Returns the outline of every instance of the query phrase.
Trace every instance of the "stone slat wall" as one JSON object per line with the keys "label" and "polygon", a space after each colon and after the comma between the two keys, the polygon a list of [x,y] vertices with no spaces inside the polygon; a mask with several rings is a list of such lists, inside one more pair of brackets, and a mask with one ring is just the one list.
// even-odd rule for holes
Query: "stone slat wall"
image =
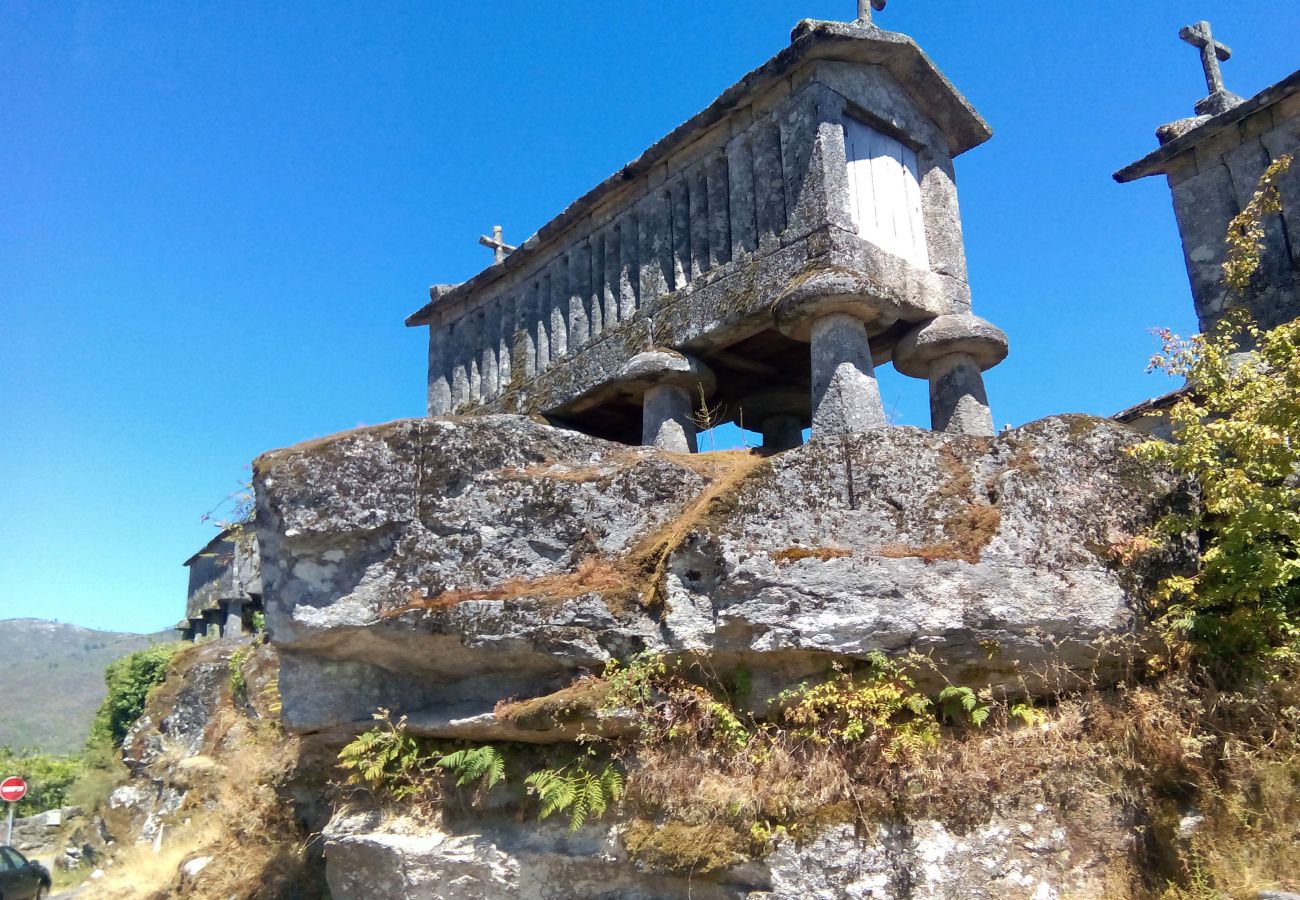
{"label": "stone slat wall", "polygon": [[589,230],[556,256],[537,261],[507,287],[450,323],[435,324],[431,330],[430,415],[440,415],[498,399],[510,389],[545,372],[559,358],[578,351],[647,306],[742,255],[778,249],[787,226],[787,165],[782,143],[810,137],[786,134],[774,114],[767,114],[720,148],[715,148],[597,225],[590,219]]}

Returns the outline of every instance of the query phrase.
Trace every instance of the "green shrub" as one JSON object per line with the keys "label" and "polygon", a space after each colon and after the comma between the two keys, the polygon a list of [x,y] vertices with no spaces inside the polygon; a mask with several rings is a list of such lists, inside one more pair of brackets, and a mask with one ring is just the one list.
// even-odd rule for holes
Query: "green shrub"
{"label": "green shrub", "polygon": [[88,746],[107,740],[115,746],[120,746],[127,732],[142,714],[150,690],[165,680],[168,666],[172,658],[184,646],[181,642],[154,646],[129,655],[109,664],[105,672],[108,694],[98,710],[92,726]]}

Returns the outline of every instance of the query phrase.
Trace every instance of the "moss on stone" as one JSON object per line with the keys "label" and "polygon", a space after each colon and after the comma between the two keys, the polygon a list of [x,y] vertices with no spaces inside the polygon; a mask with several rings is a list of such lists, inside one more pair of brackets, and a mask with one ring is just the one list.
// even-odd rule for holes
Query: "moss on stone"
{"label": "moss on stone", "polygon": [[669,873],[702,875],[732,867],[748,860],[749,838],[731,826],[723,824],[688,824],[670,821],[658,825],[647,819],[639,818],[632,821],[623,835],[623,843],[630,855],[648,868]]}

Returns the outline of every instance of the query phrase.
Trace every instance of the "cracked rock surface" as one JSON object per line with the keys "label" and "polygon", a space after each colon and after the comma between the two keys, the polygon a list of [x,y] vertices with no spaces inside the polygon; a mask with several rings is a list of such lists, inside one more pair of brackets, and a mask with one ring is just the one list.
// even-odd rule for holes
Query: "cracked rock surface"
{"label": "cracked rock surface", "polygon": [[411,732],[436,736],[543,741],[572,739],[572,729],[527,728],[492,715],[497,700],[548,695],[610,659],[647,650],[707,654],[718,669],[743,666],[752,673],[755,703],[836,661],[858,659],[873,651],[926,653],[954,681],[1034,688],[1113,663],[1097,647],[1136,631],[1153,572],[1119,571],[1114,555],[1162,511],[1192,501],[1183,485],[1125,453],[1140,436],[1114,422],[1082,416],[1054,416],[990,438],[960,437],[901,427],[810,443],[765,460],[739,452],[681,455],[611,443],[513,415],[470,418],[403,420],[264,454],[254,466],[268,627],[282,654],[283,721],[297,732],[366,728],[378,706],[409,716]]}

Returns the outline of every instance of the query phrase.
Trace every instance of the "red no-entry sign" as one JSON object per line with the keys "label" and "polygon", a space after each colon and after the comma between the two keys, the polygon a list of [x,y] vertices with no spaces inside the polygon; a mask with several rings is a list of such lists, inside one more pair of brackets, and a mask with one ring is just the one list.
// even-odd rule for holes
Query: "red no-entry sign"
{"label": "red no-entry sign", "polygon": [[6,801],[10,803],[15,803],[23,798],[27,792],[27,785],[24,780],[15,776],[4,779],[0,784],[0,800]]}

